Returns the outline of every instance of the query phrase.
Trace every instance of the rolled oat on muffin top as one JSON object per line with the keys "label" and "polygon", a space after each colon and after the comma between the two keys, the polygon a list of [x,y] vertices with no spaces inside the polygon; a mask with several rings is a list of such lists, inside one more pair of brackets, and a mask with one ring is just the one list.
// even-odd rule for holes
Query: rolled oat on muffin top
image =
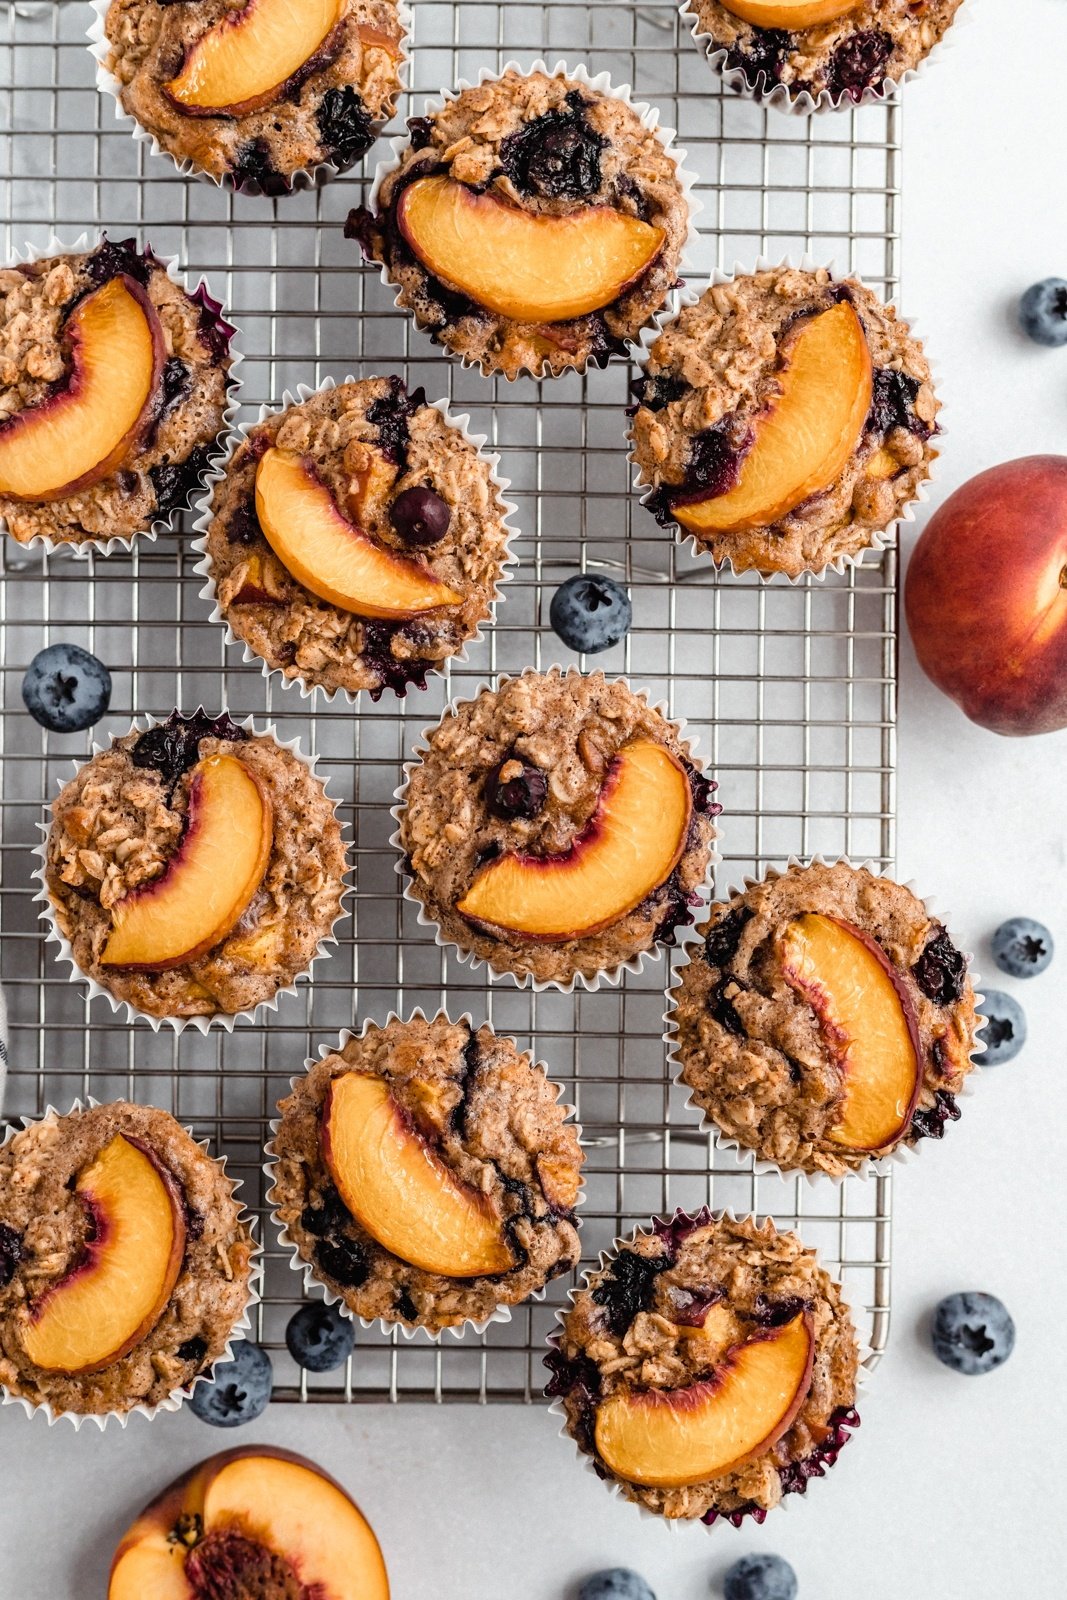
{"label": "rolled oat on muffin top", "polygon": [[273,1214],[312,1273],[355,1315],[430,1331],[491,1319],[497,1308],[519,1303],[577,1264],[580,1252],[575,1213],[581,1190],[582,1155],[575,1126],[543,1069],[490,1027],[416,1015],[373,1025],[312,1065],[280,1104],[281,1120],[269,1149]]}
{"label": "rolled oat on muffin top", "polygon": [[411,137],[395,168],[380,170],[371,208],[353,210],[346,231],[399,290],[398,303],[451,352],[493,374],[549,376],[604,363],[636,340],[674,288],[690,224],[691,207],[667,138],[621,94],[558,71],[520,72],[510,67],[500,76],[466,88],[408,123]]}
{"label": "rolled oat on muffin top", "polygon": [[716,784],[701,773],[679,729],[624,682],[557,668],[543,674],[529,670],[450,708],[410,765],[396,811],[410,892],[439,927],[442,940],[489,963],[492,972],[564,986],[618,975],[621,967],[657,945],[673,944],[676,927],[691,921],[713,852]]}
{"label": "rolled oat on muffin top", "polygon": [[494,461],[417,388],[409,393],[398,377],[378,377],[326,388],[265,418],[248,430],[212,491],[205,564],[224,621],[267,666],[308,687],[369,693],[375,701],[387,687],[401,696],[461,650],[491,615],[508,556],[509,507],[494,476]]}
{"label": "rolled oat on muffin top", "polygon": [[664,527],[677,527],[718,563],[729,562],[735,570],[795,576],[857,557],[903,513],[931,472],[939,406],[922,346],[895,312],[855,279],[835,281],[827,269],[801,270],[782,265],[713,285],[666,326],[654,344],[634,388],[637,399],[630,435],[647,506]]}
{"label": "rolled oat on muffin top", "polygon": [[964,958],[943,926],[909,888],[862,868],[817,862],[775,873],[714,905],[672,993],[673,1048],[694,1101],[729,1139],[785,1170],[840,1176],[923,1138],[942,1138],[946,1122],[960,1117],[957,1098],[972,1067],[976,1041],[975,995]]}
{"label": "rolled oat on muffin top", "polygon": [[0,1148],[0,1384],[11,1395],[60,1414],[100,1415],[159,1405],[204,1372],[222,1355],[249,1302],[253,1241],[224,1169],[167,1112],[121,1101],[47,1115],[12,1134]]}

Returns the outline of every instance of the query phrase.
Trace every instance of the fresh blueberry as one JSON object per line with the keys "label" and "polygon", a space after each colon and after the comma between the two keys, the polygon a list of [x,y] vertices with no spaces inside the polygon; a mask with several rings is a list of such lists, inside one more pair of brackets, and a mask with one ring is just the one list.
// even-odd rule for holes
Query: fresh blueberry
{"label": "fresh blueberry", "polygon": [[1029,978],[1042,973],[1051,963],[1054,951],[1054,942],[1051,934],[1045,926],[1029,918],[1015,917],[1001,924],[994,933],[992,941],[992,952],[998,967],[1010,976],[1017,978]]}
{"label": "fresh blueberry", "polygon": [[299,1365],[312,1372],[330,1371],[342,1365],[354,1349],[355,1333],[353,1321],[342,1315],[337,1307],[323,1302],[312,1302],[301,1307],[289,1321],[286,1331],[286,1341],[290,1354]]}
{"label": "fresh blueberry", "polygon": [[22,696],[27,709],[39,724],[55,733],[70,733],[85,729],[96,723],[108,711],[112,685],[109,671],[95,656],[74,644],[55,644],[39,652],[32,661],[23,679]]}
{"label": "fresh blueberry", "polygon": [[783,1558],[772,1554],[752,1554],[741,1558],[730,1567],[724,1578],[724,1600],[794,1600],[799,1590],[794,1570]]}
{"label": "fresh blueberry", "polygon": [[616,1568],[603,1570],[592,1575],[583,1582],[579,1590],[579,1600],[655,1600],[655,1595],[645,1580],[638,1574],[629,1569]]}
{"label": "fresh blueberry", "polygon": [[979,1009],[979,1014],[986,1019],[986,1026],[980,1037],[985,1041],[986,1049],[980,1060],[982,1066],[994,1066],[1008,1062],[1018,1055],[1026,1041],[1027,1029],[1025,1014],[1020,1004],[1011,996],[1004,992],[992,990],[986,993]]}
{"label": "fresh blueberry", "polygon": [[1019,304],[1019,319],[1024,332],[1037,343],[1050,347],[1067,345],[1067,280],[1051,278],[1031,286],[1023,295]]}
{"label": "fresh blueberry", "polygon": [[1015,1326],[1009,1311],[997,1297],[983,1292],[954,1293],[942,1299],[935,1309],[932,1322],[932,1341],[934,1353],[943,1364],[964,1375],[980,1375],[993,1370],[1005,1362],[1014,1350]]}
{"label": "fresh blueberry", "polygon": [[393,526],[398,536],[411,546],[430,546],[439,543],[447,534],[451,519],[451,511],[446,501],[432,489],[424,486],[414,486],[402,492],[392,504],[390,515]]}
{"label": "fresh blueberry", "polygon": [[228,1428],[238,1426],[256,1419],[266,1408],[271,1398],[273,1373],[272,1364],[268,1353],[251,1341],[245,1340],[234,1345],[233,1359],[216,1364],[211,1381],[197,1384],[189,1398],[189,1407],[199,1419],[213,1426]]}
{"label": "fresh blueberry", "polygon": [[624,637],[631,625],[632,611],[629,595],[620,584],[607,577],[577,574],[564,582],[553,596],[550,607],[550,622],[556,633],[569,648],[577,652],[597,653],[611,647]]}

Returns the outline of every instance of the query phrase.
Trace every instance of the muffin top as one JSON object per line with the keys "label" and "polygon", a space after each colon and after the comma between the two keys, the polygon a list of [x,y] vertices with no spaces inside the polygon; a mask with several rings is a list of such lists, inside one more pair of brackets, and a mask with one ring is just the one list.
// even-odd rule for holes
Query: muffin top
{"label": "muffin top", "polygon": [[[688,0],[688,9],[709,51],[726,50],[725,67],[741,70],[752,90],[764,95],[781,83],[793,96],[805,91],[816,99],[825,91],[837,107],[859,102],[867,90],[881,90],[888,80],[897,84],[906,72],[916,69],[949,28],[963,0],[797,0],[784,7],[775,0]],[[793,11],[787,27],[780,26],[782,12]]]}
{"label": "muffin top", "polygon": [[689,921],[712,854],[715,784],[701,775],[677,727],[622,682],[555,668],[547,674],[525,672],[448,711],[413,765],[399,808],[399,840],[414,893],[449,941],[489,962],[495,971],[561,984],[611,971],[658,943],[672,943],[676,927]]}
{"label": "muffin top", "polygon": [[394,0],[282,0],[183,0],[112,0],[105,22],[106,68],[118,81],[121,106],[174,158],[248,193],[287,193],[294,174],[326,163],[340,172],[359,160],[374,143],[376,126],[392,117],[399,91],[405,32]]}
{"label": "muffin top", "polygon": [[859,1358],[856,1335],[839,1287],[795,1234],[704,1211],[692,1219],[682,1214],[637,1233],[583,1280],[545,1362],[553,1374],[547,1392],[561,1399],[567,1431],[601,1476],[617,1484],[626,1498],[668,1519],[757,1519],[831,1465],[858,1419],[854,1409]]}
{"label": "muffin top", "polygon": [[99,1414],[158,1404],[219,1359],[248,1301],[252,1240],[224,1171],[167,1112],[120,1101],[36,1120],[0,1147],[0,1381],[9,1392],[59,1412]]}
{"label": "muffin top", "polygon": [[500,78],[464,90],[431,114],[409,120],[410,142],[376,194],[377,213],[361,208],[351,214],[347,232],[361,241],[367,260],[383,263],[401,304],[449,350],[491,373],[552,375],[620,354],[664,303],[675,282],[689,225],[689,206],[666,143],[626,102],[563,76],[508,71]]}
{"label": "muffin top", "polygon": [[71,945],[75,965],[119,1000],[157,1018],[227,1015],[250,1010],[305,972],[341,910],[346,859],[334,806],[305,762],[270,736],[250,733],[223,715],[212,720],[201,711],[190,717],[179,714],[145,732],[133,730],[84,764],[56,798],[46,849],[45,879],[59,929]]}
{"label": "muffin top", "polygon": [[583,1158],[576,1128],[543,1071],[507,1039],[442,1014],[373,1026],[312,1066],[279,1107],[282,1117],[274,1141],[272,1205],[293,1243],[319,1279],[357,1316],[437,1331],[488,1317],[497,1306],[516,1304],[575,1266],[581,1254],[575,1220]]}
{"label": "muffin top", "polygon": [[247,432],[214,490],[206,549],[222,615],[236,634],[271,667],[296,680],[328,690],[367,691],[376,700],[386,687],[402,695],[463,647],[490,614],[507,552],[506,510],[488,458],[417,389],[409,394],[400,379],[382,377],[341,385],[268,417]]}
{"label": "muffin top", "polygon": [[91,253],[58,255],[0,271],[0,520],[21,544],[39,535],[74,546],[117,537],[129,539],[184,508],[206,474],[225,423],[233,331],[202,284],[190,295],[149,248],[132,239],[114,243],[105,237]]}
{"label": "muffin top", "polygon": [[903,1144],[942,1135],[946,1121],[960,1117],[956,1098],[972,1065],[976,1028],[975,997],[964,958],[945,929],[907,887],[841,863],[790,867],[714,905],[674,989],[675,1050],[694,1100],[728,1137],[782,1168],[839,1176]]}
{"label": "muffin top", "polygon": [[638,401],[630,431],[641,484],[650,488],[646,503],[663,526],[677,526],[718,562],[730,562],[736,570],[797,576],[859,553],[897,518],[929,475],[939,407],[922,347],[892,310],[855,279],[836,284],[825,269],[804,272],[783,266],[709,287],[696,304],[683,309],[656,340],[635,390]]}

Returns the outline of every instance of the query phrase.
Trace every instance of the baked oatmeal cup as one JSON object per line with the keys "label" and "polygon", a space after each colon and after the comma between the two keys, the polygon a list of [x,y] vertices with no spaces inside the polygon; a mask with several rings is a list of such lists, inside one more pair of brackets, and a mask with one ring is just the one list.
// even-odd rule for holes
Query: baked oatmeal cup
{"label": "baked oatmeal cup", "polygon": [[5,1399],[57,1416],[105,1418],[177,1409],[191,1385],[227,1355],[234,1331],[248,1326],[247,1309],[253,1299],[253,1239],[224,1167],[164,1110],[121,1102],[75,1107],[63,1117],[53,1110],[9,1132],[0,1148],[0,1381]]}
{"label": "baked oatmeal cup", "polygon": [[573,1294],[544,1362],[552,1374],[548,1387],[567,1434],[601,1480],[645,1511],[671,1521],[761,1521],[791,1493],[804,1493],[811,1478],[823,1476],[859,1423],[855,1398],[861,1369],[858,1341],[841,1289],[796,1234],[706,1209],[693,1217],[679,1212],[616,1244]]}
{"label": "baked oatmeal cup", "polygon": [[362,159],[393,114],[405,80],[410,11],[395,0],[279,0],[129,0],[94,0],[96,19],[90,31],[91,48],[98,65],[97,84],[155,151],[169,156],[183,173],[200,173],[245,193],[277,196],[345,171]]}
{"label": "baked oatmeal cup", "polygon": [[448,707],[438,726],[425,732],[397,796],[399,870],[409,879],[405,893],[421,905],[420,919],[438,927],[438,941],[488,964],[493,974],[564,988],[617,980],[657,946],[673,945],[677,928],[691,922],[713,855],[716,784],[702,773],[680,728],[623,681],[556,667],[543,674],[529,670]]}
{"label": "baked oatmeal cup", "polygon": [[579,1131],[542,1068],[487,1026],[419,1014],[368,1025],[294,1079],[267,1152],[272,1213],[309,1287],[320,1285],[353,1316],[432,1335],[508,1318],[508,1307],[542,1294],[549,1281],[572,1270],[580,1256],[576,1214],[582,1183]]}
{"label": "baked oatmeal cup", "polygon": [[232,1025],[235,1018],[273,1000],[310,969],[341,913],[347,862],[334,802],[297,748],[222,715],[211,719],[202,710],[189,717],[176,712],[164,723],[134,728],[80,766],[54,802],[46,840],[40,847],[43,914],[76,973],[112,1003],[156,1022]]}
{"label": "baked oatmeal cup", "polygon": [[870,1162],[926,1138],[941,1139],[947,1122],[959,1119],[958,1097],[975,1063],[977,1017],[968,962],[943,925],[909,888],[842,861],[817,862],[772,873],[713,905],[673,989],[668,1044],[694,1105],[716,1125],[722,1137],[783,1170],[838,1176],[869,1169]]}
{"label": "baked oatmeal cup", "polygon": [[513,64],[427,104],[424,116],[408,119],[409,139],[394,141],[395,158],[379,167],[368,205],[352,211],[345,232],[360,243],[366,262],[381,265],[383,281],[397,288],[397,301],[434,340],[486,374],[550,376],[605,363],[637,341],[676,288],[695,208],[682,152],[672,148],[673,132],[659,128],[657,112],[630,102],[628,89],[613,89],[607,76],[537,63],[528,73]]}
{"label": "baked oatmeal cup", "polygon": [[492,614],[509,560],[511,506],[494,456],[450,414],[444,401],[430,406],[421,388],[409,393],[398,377],[379,377],[324,387],[268,413],[240,439],[202,503],[203,561],[196,569],[209,579],[202,596],[214,602],[214,614],[262,665],[309,690],[405,694],[411,684],[424,689],[427,675],[461,652]]}
{"label": "baked oatmeal cup", "polygon": [[26,258],[0,270],[0,527],[20,543],[106,552],[167,529],[203,483],[236,407],[234,330],[203,282],[190,294],[169,262],[133,239],[110,241],[105,234],[93,249],[75,248]]}

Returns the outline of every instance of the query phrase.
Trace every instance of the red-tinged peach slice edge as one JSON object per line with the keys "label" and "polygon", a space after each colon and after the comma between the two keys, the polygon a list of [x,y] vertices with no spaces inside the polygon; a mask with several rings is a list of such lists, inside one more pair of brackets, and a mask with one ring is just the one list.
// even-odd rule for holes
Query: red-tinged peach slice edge
{"label": "red-tinged peach slice edge", "polygon": [[186,114],[196,116],[243,116],[276,102],[293,76],[322,49],[344,15],[347,0],[247,0],[243,8],[228,13],[190,45],[180,73],[164,85],[167,94]]}
{"label": "red-tinged peach slice edge", "polygon": [[735,16],[758,27],[791,30],[812,27],[838,18],[856,8],[856,0],[722,0],[725,9]]}

